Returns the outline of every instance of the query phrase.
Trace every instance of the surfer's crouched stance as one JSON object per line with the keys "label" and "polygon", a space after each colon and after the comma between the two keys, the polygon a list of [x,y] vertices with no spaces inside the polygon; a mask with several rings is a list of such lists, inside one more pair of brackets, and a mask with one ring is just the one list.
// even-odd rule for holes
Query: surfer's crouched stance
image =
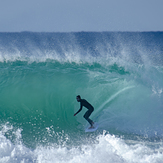
{"label": "surfer's crouched stance", "polygon": [[79,113],[82,109],[83,106],[87,108],[88,110],[84,115],[83,117],[89,122],[91,126],[90,129],[95,127],[93,125],[94,123],[89,117],[94,110],[93,106],[84,99],[81,99],[80,95],[79,94],[76,98],[79,103],[80,101],[80,108],[74,115],[74,116]]}

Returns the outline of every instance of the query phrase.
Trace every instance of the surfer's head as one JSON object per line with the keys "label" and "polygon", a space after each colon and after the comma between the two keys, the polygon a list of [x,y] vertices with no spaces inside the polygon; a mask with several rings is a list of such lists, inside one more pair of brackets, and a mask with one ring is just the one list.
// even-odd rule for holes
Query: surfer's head
{"label": "surfer's head", "polygon": [[81,98],[79,94],[78,96],[76,96],[77,101],[80,102]]}

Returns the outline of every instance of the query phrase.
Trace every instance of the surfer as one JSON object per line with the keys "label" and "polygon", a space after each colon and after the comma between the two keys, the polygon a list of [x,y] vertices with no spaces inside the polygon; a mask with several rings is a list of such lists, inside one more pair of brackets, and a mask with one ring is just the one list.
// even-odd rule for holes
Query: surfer
{"label": "surfer", "polygon": [[81,99],[80,95],[79,94],[76,98],[79,103],[80,101],[80,108],[74,115],[74,116],[78,114],[82,109],[83,106],[87,108],[88,110],[84,115],[83,117],[88,121],[91,126],[89,129],[94,128],[93,124],[95,123],[89,118],[89,117],[94,110],[93,106],[84,99]]}

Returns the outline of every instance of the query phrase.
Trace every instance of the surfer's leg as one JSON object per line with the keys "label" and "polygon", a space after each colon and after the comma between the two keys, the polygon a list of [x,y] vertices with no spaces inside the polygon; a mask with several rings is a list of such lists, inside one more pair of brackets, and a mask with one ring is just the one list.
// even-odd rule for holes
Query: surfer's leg
{"label": "surfer's leg", "polygon": [[83,117],[89,122],[92,127],[94,123],[89,117],[93,111],[92,110],[88,110],[84,115]]}

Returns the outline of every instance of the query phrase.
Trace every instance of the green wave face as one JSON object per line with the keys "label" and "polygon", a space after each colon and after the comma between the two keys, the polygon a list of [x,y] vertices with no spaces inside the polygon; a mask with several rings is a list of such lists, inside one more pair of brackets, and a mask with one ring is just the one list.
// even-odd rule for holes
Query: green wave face
{"label": "green wave face", "polygon": [[[76,100],[76,95],[80,94],[82,98],[86,99],[94,106],[95,110],[91,116],[93,120],[99,123],[99,131],[108,130],[112,132],[121,132],[141,134],[145,132],[146,128],[149,128],[148,133],[152,135],[154,131],[163,132],[159,127],[163,121],[159,112],[161,108],[161,100],[162,96],[159,88],[154,87],[153,81],[149,81],[147,75],[148,71],[138,65],[127,70],[123,67],[121,67],[116,64],[105,66],[96,63],[92,64],[84,63],[79,64],[73,63],[62,63],[50,61],[48,62],[30,63],[19,61],[15,62],[1,63],[0,80],[0,117],[1,123],[8,123],[16,127],[22,129],[22,137],[25,142],[31,141],[40,142],[44,141],[49,143],[50,135],[54,138],[50,141],[58,140],[58,133],[65,136],[64,132],[73,137],[73,139],[84,134],[84,127],[89,124],[84,120],[83,116],[86,110],[85,107],[75,118],[73,115],[79,108],[79,104]],[[157,75],[157,83],[162,81],[162,70],[154,68],[150,70],[150,75]],[[157,107],[157,112],[154,111]],[[152,120],[150,119],[153,113]]]}

